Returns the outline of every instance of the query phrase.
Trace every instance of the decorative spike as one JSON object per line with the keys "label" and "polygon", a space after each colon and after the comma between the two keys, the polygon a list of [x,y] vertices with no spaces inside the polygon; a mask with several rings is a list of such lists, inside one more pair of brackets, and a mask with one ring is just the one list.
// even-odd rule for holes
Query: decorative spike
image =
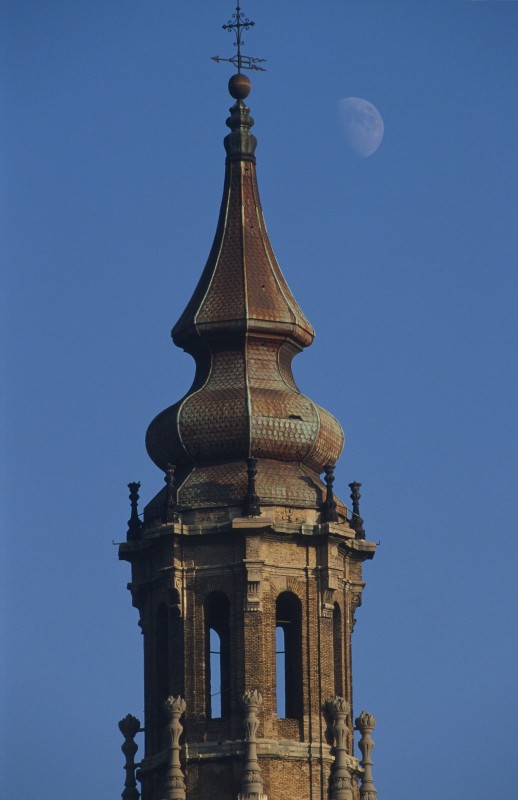
{"label": "decorative spike", "polygon": [[[141,729],[140,721],[129,713],[125,718],[120,721],[118,725],[121,732],[124,737],[124,742],[121,749],[125,757],[125,765],[124,767],[126,774],[124,789],[121,796],[125,800],[139,800],[140,796],[137,786],[135,774],[135,757],[138,747],[134,740],[135,736]],[[133,485],[140,486],[140,484],[134,484]]]}
{"label": "decorative spike", "polygon": [[174,522],[178,522],[179,519],[177,511],[177,494],[174,488],[176,467],[172,464],[168,463],[164,480],[166,484],[166,492],[164,506],[164,512],[163,521],[167,523]]}
{"label": "decorative spike", "polygon": [[138,515],[138,510],[139,490],[141,485],[140,482],[130,482],[128,486],[130,493],[129,497],[131,505],[131,515],[128,521],[127,540],[132,541],[138,540],[141,536],[141,532],[142,524]]}
{"label": "decorative spike", "polygon": [[170,695],[164,702],[163,706],[167,721],[169,741],[168,746],[168,755],[167,770],[164,781],[164,789],[160,800],[186,800],[186,788],[180,760],[180,746],[179,742],[183,727],[180,722],[180,718],[185,711],[186,707],[186,703],[181,696],[176,697]]}
{"label": "decorative spike", "polygon": [[331,778],[329,800],[352,800],[353,796],[351,780],[351,775],[347,767],[347,717],[350,711],[349,703],[342,697],[336,696],[333,700],[326,703],[327,709],[333,720],[332,729],[334,740],[334,751],[335,759]]}
{"label": "decorative spike", "polygon": [[337,509],[337,505],[334,496],[333,489],[335,464],[328,464],[324,467],[325,473],[326,493],[326,497],[322,507],[321,517],[323,522],[338,522],[339,520]]}
{"label": "decorative spike", "polygon": [[371,714],[363,710],[355,722],[355,728],[360,732],[361,738],[358,744],[360,750],[362,754],[361,764],[364,770],[360,792],[360,800],[377,800],[377,790],[372,779],[372,766],[371,753],[375,743],[371,735],[376,723],[376,718]]}
{"label": "decorative spike", "polygon": [[351,489],[352,511],[352,518],[350,525],[356,533],[356,538],[361,539],[366,539],[366,534],[363,525],[363,520],[360,514],[360,507],[359,503],[361,496],[359,489],[360,489],[362,484],[357,482],[353,482],[348,485]]}
{"label": "decorative spike", "polygon": [[244,512],[244,516],[260,516],[259,498],[256,492],[257,459],[251,456],[247,461],[248,489],[245,499]]}

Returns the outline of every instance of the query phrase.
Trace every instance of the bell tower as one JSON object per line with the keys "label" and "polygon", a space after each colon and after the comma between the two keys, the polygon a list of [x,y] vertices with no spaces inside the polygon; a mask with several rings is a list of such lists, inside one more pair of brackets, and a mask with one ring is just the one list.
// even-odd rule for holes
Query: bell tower
{"label": "bell tower", "polygon": [[185,396],[157,415],[147,430],[146,445],[150,457],[164,473],[164,486],[145,507],[142,522],[137,508],[139,484],[129,484],[132,511],[126,541],[120,546],[119,557],[131,563],[130,595],[139,612],[144,648],[144,755],[136,766],[134,737],[141,723],[131,716],[120,722],[126,759],[125,800],[315,800],[374,800],[375,790],[369,770],[374,718],[364,711],[357,719],[363,760],[354,757],[351,664],[351,640],[355,610],[362,600],[362,562],[373,557],[376,545],[366,540],[359,508],[359,484],[351,484],[352,513],[333,492],[334,469],[343,447],[343,431],[336,418],[299,391],[291,372],[292,359],[313,342],[314,332],[289,289],[269,242],[258,192],[253,121],[246,102],[252,86],[243,69],[260,69],[260,60],[241,55],[241,31],[253,25],[238,7],[227,27],[236,34],[237,55],[228,60],[238,68],[228,84],[233,103],[227,121],[225,178],[220,213],[212,248],[194,293],[172,331],[173,343],[193,357],[196,369],[193,384]]}

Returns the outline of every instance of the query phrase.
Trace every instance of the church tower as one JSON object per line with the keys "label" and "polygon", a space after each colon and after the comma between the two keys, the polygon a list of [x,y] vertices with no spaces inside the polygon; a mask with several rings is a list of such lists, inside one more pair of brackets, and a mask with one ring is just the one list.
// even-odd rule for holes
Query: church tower
{"label": "church tower", "polygon": [[375,545],[366,540],[359,509],[359,484],[351,484],[352,512],[333,493],[334,467],[343,447],[343,431],[335,418],[298,390],[291,371],[292,359],[313,342],[314,332],[287,285],[268,238],[258,192],[253,121],[246,103],[251,83],[242,70],[259,67],[258,60],[241,55],[241,30],[252,25],[238,7],[228,27],[236,33],[237,55],[228,60],[238,68],[228,85],[233,102],[227,123],[225,178],[220,213],[212,248],[196,289],[172,331],[173,342],[193,357],[197,372],[188,393],[152,420],[145,439],[149,456],[165,474],[165,484],[145,508],[142,522],[137,509],[139,484],[129,484],[132,511],[126,541],[120,546],[119,557],[131,563],[130,595],[139,612],[144,648],[144,755],[136,766],[134,737],[142,726],[130,715],[120,722],[126,763],[125,800],[322,800],[373,800],[376,794],[369,770],[374,718],[363,711],[355,722],[361,734],[362,761],[354,757],[351,666],[351,636],[362,591],[362,562],[374,555]]}

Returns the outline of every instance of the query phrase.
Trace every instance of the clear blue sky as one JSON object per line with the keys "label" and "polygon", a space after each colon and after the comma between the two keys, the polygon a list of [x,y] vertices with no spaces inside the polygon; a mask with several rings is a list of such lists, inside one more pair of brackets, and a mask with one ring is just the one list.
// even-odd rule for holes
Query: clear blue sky
{"label": "clear blue sky", "polygon": [[[518,4],[513,2],[247,1],[242,8],[257,24],[246,37],[245,52],[268,58],[268,72],[254,77],[250,104],[256,125],[259,184],[271,239],[290,286],[318,333],[314,345],[294,362],[300,388],[339,417],[347,437],[334,486],[345,500],[351,480],[363,482],[362,509],[368,535],[381,546],[364,573],[367,584],[354,635],[355,713],[365,707],[378,717],[374,773],[381,800],[479,800],[514,796],[518,781],[515,728],[517,709],[516,365],[518,137]],[[124,787],[118,720],[127,713],[142,714],[142,652],[137,616],[125,587],[130,575],[112,543],[124,539],[129,510],[126,483],[140,479],[144,501],[162,486],[162,476],[144,453],[144,429],[156,413],[181,396],[192,379],[193,362],[168,339],[204,265],[215,229],[223,178],[229,70],[209,57],[232,54],[232,38],[220,28],[233,11],[232,1],[200,0],[195,4],[166,0],[3,0],[5,117],[2,195],[7,198],[5,305],[7,404],[3,420],[7,454],[4,471],[6,668],[2,792],[16,800],[114,799]],[[378,152],[364,160],[349,150],[340,129],[336,104],[347,95],[366,98],[382,112],[386,134]]]}

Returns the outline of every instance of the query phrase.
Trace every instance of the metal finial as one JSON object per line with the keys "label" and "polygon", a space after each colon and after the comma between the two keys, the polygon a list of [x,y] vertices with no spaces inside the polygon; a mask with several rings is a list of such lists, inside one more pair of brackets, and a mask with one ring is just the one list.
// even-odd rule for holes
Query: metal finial
{"label": "metal finial", "polygon": [[265,68],[258,65],[265,62],[265,59],[252,57],[242,54],[241,49],[244,42],[242,38],[242,31],[248,30],[256,24],[247,18],[240,9],[239,0],[237,1],[236,11],[228,22],[222,26],[224,30],[231,32],[235,32],[235,40],[234,45],[237,49],[237,54],[230,58],[222,58],[218,55],[211,58],[218,63],[222,61],[232,63],[237,69],[240,75],[243,69],[265,71]]}
{"label": "metal finial", "polygon": [[365,539],[366,534],[363,525],[363,520],[360,514],[360,509],[359,502],[361,497],[360,490],[362,484],[357,482],[353,482],[348,485],[351,489],[352,513],[351,526],[356,533],[356,538]]}

